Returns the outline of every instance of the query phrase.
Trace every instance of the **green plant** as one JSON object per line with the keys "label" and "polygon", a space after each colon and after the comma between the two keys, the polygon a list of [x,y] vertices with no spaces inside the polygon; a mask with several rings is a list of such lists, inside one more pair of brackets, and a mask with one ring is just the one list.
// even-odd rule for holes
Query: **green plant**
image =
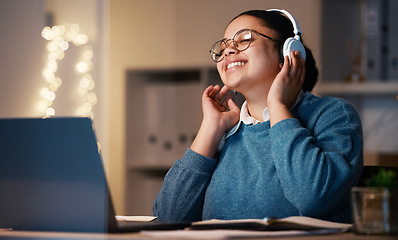
{"label": "green plant", "polygon": [[397,174],[395,171],[391,170],[387,170],[383,168],[380,168],[377,173],[376,175],[372,175],[370,178],[365,181],[365,184],[369,187],[385,187],[391,189],[398,189],[398,181]]}

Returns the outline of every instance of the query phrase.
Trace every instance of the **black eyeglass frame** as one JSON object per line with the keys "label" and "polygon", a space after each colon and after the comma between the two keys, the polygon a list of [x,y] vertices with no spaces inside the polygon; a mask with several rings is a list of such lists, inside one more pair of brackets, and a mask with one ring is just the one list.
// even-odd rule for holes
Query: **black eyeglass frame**
{"label": "black eyeglass frame", "polygon": [[[216,55],[214,52],[214,50],[215,46],[220,45],[221,45],[222,42],[224,42],[226,46],[229,41],[232,40],[234,48],[238,51],[245,51],[251,45],[252,39],[252,34],[253,32],[258,34],[259,35],[275,42],[277,42],[277,41],[270,37],[255,30],[249,29],[242,29],[237,32],[236,32],[232,38],[233,39],[227,39],[225,38],[221,40],[219,40],[214,43],[209,51],[211,56],[211,59],[216,63],[221,61],[225,58],[224,57],[223,55],[219,60],[216,60],[214,56]],[[238,45],[234,40],[236,36],[240,35],[240,34],[245,31],[249,31],[250,35],[250,41],[248,45],[243,49],[238,49],[237,45]]]}

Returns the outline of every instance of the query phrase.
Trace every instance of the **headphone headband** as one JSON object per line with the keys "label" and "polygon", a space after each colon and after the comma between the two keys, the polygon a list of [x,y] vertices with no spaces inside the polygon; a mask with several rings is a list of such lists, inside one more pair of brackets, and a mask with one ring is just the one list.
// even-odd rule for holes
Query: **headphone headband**
{"label": "headphone headband", "polygon": [[288,17],[292,24],[294,29],[294,33],[298,38],[299,41],[302,34],[301,29],[298,22],[297,21],[292,14],[291,14],[287,11],[283,9],[270,9],[266,11],[276,11],[282,13],[286,16]]}
{"label": "headphone headband", "polygon": [[287,39],[286,40],[283,45],[281,53],[283,57],[284,57],[288,56],[290,60],[290,55],[291,51],[299,51],[302,58],[306,59],[306,51],[304,46],[301,42],[301,30],[299,25],[294,16],[287,11],[282,9],[270,9],[266,11],[274,11],[279,12],[283,14],[288,17],[291,22],[293,26],[293,32],[295,36]]}

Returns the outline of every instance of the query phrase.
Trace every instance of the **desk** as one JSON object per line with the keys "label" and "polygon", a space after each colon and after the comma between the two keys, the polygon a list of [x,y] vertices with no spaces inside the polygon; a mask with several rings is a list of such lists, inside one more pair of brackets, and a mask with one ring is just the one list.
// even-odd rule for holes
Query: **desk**
{"label": "desk", "polygon": [[[45,239],[58,240],[56,239],[71,240],[94,239],[116,240],[121,239],[162,239],[160,238],[151,238],[140,233],[109,234],[89,233],[74,233],[52,232],[44,232],[22,231],[16,231],[0,230],[0,239],[27,239],[25,240],[41,239],[39,240]],[[319,235],[303,236],[281,237],[274,238],[272,239],[285,240],[290,240],[294,239],[303,240],[313,239],[320,240],[384,240],[397,240],[398,236],[376,236],[356,235],[353,233],[338,233],[340,234]],[[252,238],[255,239],[271,239],[269,238]]]}

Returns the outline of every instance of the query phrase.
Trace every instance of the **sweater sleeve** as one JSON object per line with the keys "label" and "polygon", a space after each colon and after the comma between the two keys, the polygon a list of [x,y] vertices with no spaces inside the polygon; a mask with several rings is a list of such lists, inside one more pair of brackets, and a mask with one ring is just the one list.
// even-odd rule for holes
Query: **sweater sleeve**
{"label": "sweater sleeve", "polygon": [[350,189],[358,180],[363,164],[363,150],[362,128],[358,114],[350,104],[341,100],[335,100],[316,110],[310,121],[302,121],[296,118],[283,120],[275,125],[271,130],[271,153],[285,196],[299,211],[301,215],[316,217],[329,216],[335,213],[347,203]]}
{"label": "sweater sleeve", "polygon": [[166,175],[162,187],[155,200],[153,207],[154,214],[160,221],[172,221],[189,222],[201,220],[204,201],[205,191],[213,173],[217,163],[216,159],[207,158],[189,149],[188,148],[182,159],[175,162],[175,163]]}

